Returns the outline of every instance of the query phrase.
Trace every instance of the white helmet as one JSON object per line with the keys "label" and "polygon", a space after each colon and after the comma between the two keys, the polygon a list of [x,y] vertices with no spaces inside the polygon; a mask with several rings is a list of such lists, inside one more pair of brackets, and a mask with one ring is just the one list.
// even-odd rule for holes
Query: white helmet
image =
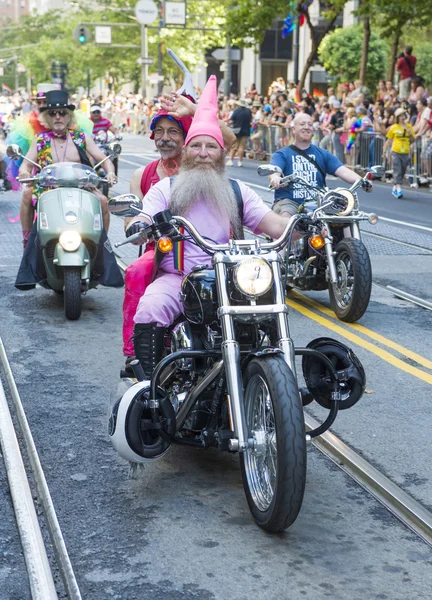
{"label": "white helmet", "polygon": [[111,402],[109,413],[109,420],[108,431],[112,444],[119,455],[126,460],[135,463],[142,463],[159,458],[164,455],[170,445],[161,438],[155,430],[142,430],[142,423],[143,419],[151,420],[150,410],[147,405],[150,388],[150,381],[144,381],[135,383],[130,379],[123,379],[119,384]]}

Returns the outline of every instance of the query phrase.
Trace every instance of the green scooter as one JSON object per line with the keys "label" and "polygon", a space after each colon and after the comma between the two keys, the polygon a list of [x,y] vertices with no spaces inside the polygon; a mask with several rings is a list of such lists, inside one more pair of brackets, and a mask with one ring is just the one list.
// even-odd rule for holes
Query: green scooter
{"label": "green scooter", "polygon": [[[114,255],[103,229],[102,212],[99,200],[95,194],[83,188],[87,186],[96,186],[107,181],[97,175],[95,170],[103,161],[93,168],[79,163],[57,163],[47,166],[32,178],[20,179],[20,183],[32,183],[45,190],[38,199],[36,227],[34,232],[36,251],[32,250],[31,258],[26,256],[28,246],[24,254],[16,285],[20,289],[29,289],[37,283],[60,294],[64,293],[64,308],[66,319],[77,320],[81,314],[81,295],[101,283],[118,287],[124,283],[117,266],[110,264],[111,282],[106,283],[103,253],[108,249],[115,264]],[[8,157],[15,159],[23,157],[19,147],[14,145],[7,148]],[[120,144],[114,144],[110,155],[105,160],[121,153]]]}

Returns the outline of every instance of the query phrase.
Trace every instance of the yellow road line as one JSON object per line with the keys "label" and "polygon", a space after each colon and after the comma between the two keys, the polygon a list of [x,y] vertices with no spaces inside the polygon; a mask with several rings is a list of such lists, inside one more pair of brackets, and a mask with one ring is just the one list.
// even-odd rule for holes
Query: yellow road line
{"label": "yellow road line", "polygon": [[[432,361],[410,350],[359,324],[351,323],[344,323],[345,326],[351,328],[392,349],[423,366],[429,369],[432,369]],[[337,321],[337,317],[333,311],[323,306],[317,302],[293,290],[291,293],[296,299],[318,310],[327,316]]]}
{"label": "yellow road line", "polygon": [[432,375],[426,373],[419,369],[408,364],[384,350],[367,341],[336,324],[331,322],[310,310],[302,306],[293,300],[287,299],[286,304],[308,318],[316,322],[326,328],[344,337],[354,343],[368,350],[385,361],[401,370],[406,372],[431,385],[432,385]]}

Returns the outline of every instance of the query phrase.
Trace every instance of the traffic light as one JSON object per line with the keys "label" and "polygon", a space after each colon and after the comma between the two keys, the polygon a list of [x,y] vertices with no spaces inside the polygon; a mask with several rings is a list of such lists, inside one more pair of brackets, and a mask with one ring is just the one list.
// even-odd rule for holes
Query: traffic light
{"label": "traffic light", "polygon": [[89,41],[91,37],[91,35],[90,31],[87,27],[82,25],[78,25],[74,30],[73,33],[73,37],[82,45]]}

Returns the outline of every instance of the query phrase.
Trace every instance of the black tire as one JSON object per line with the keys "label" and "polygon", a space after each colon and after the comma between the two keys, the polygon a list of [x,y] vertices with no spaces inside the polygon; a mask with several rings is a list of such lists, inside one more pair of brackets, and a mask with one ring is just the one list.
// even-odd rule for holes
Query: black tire
{"label": "black tire", "polygon": [[329,295],[332,308],[339,319],[346,322],[354,322],[361,318],[367,309],[371,295],[372,281],[372,271],[370,259],[367,249],[360,240],[353,238],[345,238],[338,243],[335,249],[335,262],[338,279],[337,284],[333,285],[329,282]]}
{"label": "black tire", "polygon": [[64,267],[64,307],[65,315],[68,320],[78,320],[81,314],[81,271],[80,267]]}
{"label": "black tire", "polygon": [[[259,415],[265,414],[266,428],[265,441],[261,448],[265,455],[264,459],[255,450],[249,449],[240,455],[241,473],[246,496],[252,515],[259,526],[271,532],[281,531],[289,527],[297,517],[302,506],[306,477],[306,440],[303,409],[298,390],[296,379],[284,359],[278,355],[261,359],[253,358],[244,371],[245,407],[246,423],[249,437],[255,437],[254,430],[259,432]],[[269,470],[264,464],[272,452],[272,460]],[[254,405],[258,403],[259,409],[254,418]],[[260,471],[265,474],[261,479],[255,475]],[[261,399],[265,398],[265,408]],[[272,427],[275,435],[271,437]],[[258,464],[261,457],[262,465]],[[270,486],[266,484],[271,479]]]}

